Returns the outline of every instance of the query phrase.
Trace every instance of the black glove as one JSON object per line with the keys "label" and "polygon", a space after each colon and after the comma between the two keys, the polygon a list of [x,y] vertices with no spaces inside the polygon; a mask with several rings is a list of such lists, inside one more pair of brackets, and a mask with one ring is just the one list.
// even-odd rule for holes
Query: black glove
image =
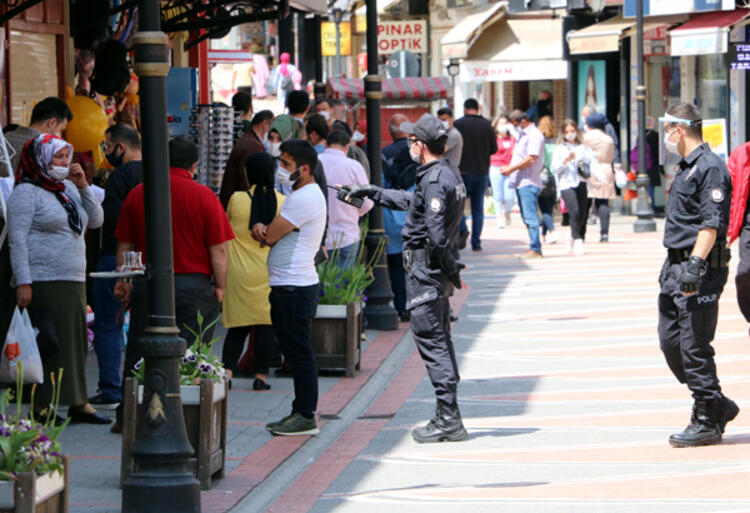
{"label": "black glove", "polygon": [[341,191],[347,196],[354,198],[366,198],[364,197],[372,198],[377,192],[380,188],[376,186],[369,184],[352,184],[348,185],[341,185]]}
{"label": "black glove", "polygon": [[704,260],[697,256],[691,256],[688,261],[687,267],[685,269],[682,273],[680,279],[680,290],[684,293],[694,293],[698,292],[701,278],[701,271],[705,263]]}
{"label": "black glove", "polygon": [[455,288],[460,289],[462,288],[462,282],[460,276],[460,271],[466,267],[465,265],[459,262],[455,271],[448,276]]}

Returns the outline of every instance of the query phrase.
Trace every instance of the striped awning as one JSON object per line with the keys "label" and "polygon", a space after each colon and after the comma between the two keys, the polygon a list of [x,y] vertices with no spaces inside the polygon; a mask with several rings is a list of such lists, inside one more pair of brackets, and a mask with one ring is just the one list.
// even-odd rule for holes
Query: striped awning
{"label": "striped awning", "polygon": [[[452,96],[451,80],[447,77],[408,77],[406,78],[392,78],[383,80],[383,98],[390,100],[413,100],[428,101],[446,99]],[[364,81],[360,79],[329,79],[327,85],[328,95],[334,99],[349,100],[359,100],[364,99]]]}

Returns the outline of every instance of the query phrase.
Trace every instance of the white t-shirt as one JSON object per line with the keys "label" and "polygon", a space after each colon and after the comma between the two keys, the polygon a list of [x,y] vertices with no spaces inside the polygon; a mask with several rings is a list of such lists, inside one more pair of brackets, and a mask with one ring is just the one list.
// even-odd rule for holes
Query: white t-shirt
{"label": "white t-shirt", "polygon": [[317,183],[312,183],[291,192],[282,205],[280,215],[297,228],[284,236],[271,248],[268,258],[269,280],[271,286],[310,286],[319,282],[314,263],[315,255],[320,247],[325,228],[326,218],[326,201]]}

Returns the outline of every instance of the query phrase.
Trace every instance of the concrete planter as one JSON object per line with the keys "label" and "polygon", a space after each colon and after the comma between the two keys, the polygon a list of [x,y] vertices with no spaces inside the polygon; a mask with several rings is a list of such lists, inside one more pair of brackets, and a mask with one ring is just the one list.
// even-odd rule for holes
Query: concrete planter
{"label": "concrete planter", "polygon": [[362,314],[363,308],[361,303],[350,303],[346,305],[318,305],[316,316],[313,320],[312,331],[312,346],[316,357],[318,370],[344,372],[347,377],[353,377],[360,368],[361,354]]}
{"label": "concrete planter", "polygon": [[[227,408],[228,382],[217,383],[211,380],[201,380],[199,385],[180,386],[181,397],[188,439],[195,452],[188,462],[186,469],[194,474],[201,484],[201,489],[208,490],[219,479],[224,477],[226,451]],[[129,475],[135,471],[135,462],[131,453],[135,440],[136,425],[142,411],[143,386],[138,386],[136,378],[126,378],[123,411],[123,431],[121,473],[121,485]]]}
{"label": "concrete planter", "polygon": [[69,472],[69,459],[66,455],[63,459],[64,471],[62,476],[55,472],[38,476],[32,472],[18,473],[16,481],[0,481],[0,513],[68,513]]}

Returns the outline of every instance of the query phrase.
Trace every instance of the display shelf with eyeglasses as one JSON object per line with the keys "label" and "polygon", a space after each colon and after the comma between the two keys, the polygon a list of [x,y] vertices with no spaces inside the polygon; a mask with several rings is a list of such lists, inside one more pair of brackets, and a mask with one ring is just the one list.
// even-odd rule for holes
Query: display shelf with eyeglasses
{"label": "display shelf with eyeglasses", "polygon": [[239,113],[235,113],[234,108],[221,104],[199,104],[191,110],[189,136],[199,148],[199,160],[195,180],[207,186],[218,194],[223,177],[225,166],[232,149],[241,134],[242,122]]}

